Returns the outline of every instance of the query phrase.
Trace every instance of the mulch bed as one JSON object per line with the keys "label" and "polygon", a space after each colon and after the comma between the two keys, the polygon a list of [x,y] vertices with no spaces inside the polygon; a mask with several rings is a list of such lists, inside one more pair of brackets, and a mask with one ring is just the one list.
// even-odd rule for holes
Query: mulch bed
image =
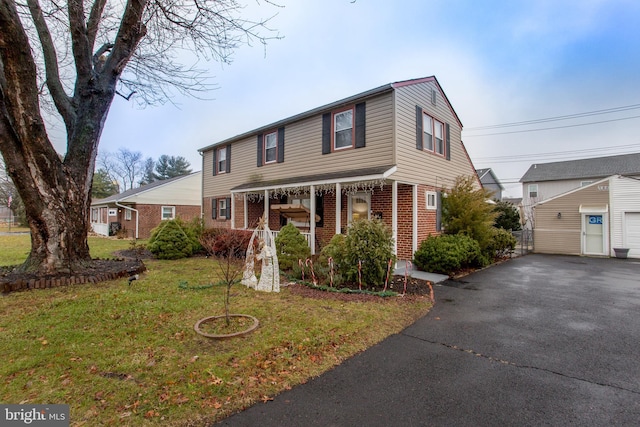
{"label": "mulch bed", "polygon": [[27,273],[15,271],[15,267],[4,267],[0,268],[0,288],[3,294],[19,290],[34,289],[43,289],[69,285],[72,284],[95,283],[131,276],[145,271],[146,267],[141,259],[122,258],[124,259],[96,259],[92,260],[86,265],[79,268],[75,268],[73,272],[69,273],[62,273],[50,275],[44,275],[32,273]]}

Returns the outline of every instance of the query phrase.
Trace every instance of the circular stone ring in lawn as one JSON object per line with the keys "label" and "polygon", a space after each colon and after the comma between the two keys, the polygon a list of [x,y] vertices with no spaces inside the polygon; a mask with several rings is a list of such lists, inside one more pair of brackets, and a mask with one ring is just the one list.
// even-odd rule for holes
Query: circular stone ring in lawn
{"label": "circular stone ring in lawn", "polygon": [[226,316],[222,315],[206,317],[201,319],[195,324],[194,329],[197,333],[208,338],[219,339],[224,339],[243,336],[255,330],[259,325],[258,319],[252,316],[243,314],[229,314],[230,324],[226,324]]}

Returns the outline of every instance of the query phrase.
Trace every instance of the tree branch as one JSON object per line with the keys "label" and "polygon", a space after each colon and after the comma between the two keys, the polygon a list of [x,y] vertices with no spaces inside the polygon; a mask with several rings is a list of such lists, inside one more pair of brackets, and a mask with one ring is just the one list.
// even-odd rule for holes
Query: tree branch
{"label": "tree branch", "polygon": [[31,16],[38,34],[42,49],[44,61],[47,87],[57,109],[61,115],[65,123],[68,133],[72,130],[75,114],[70,97],[66,93],[62,84],[59,73],[58,62],[55,46],[38,0],[27,0]]}
{"label": "tree branch", "polygon": [[[126,6],[120,27],[118,31],[112,52],[105,65],[103,76],[111,82],[117,80],[133,54],[139,42],[146,34],[147,30],[142,22],[142,18],[145,7],[147,6],[148,0],[128,0]],[[109,77],[105,73],[110,71],[112,73]]]}
{"label": "tree branch", "polygon": [[92,48],[90,44],[84,17],[84,4],[83,0],[72,0],[67,3],[69,19],[69,24],[72,46],[72,50],[75,62],[77,80],[74,95],[75,98],[79,97],[78,88],[85,88],[86,83],[92,78]]}
{"label": "tree branch", "polygon": [[95,41],[102,15],[102,14],[107,3],[107,0],[96,0],[93,5],[90,13],[89,20],[87,24],[87,34],[88,42],[91,47],[95,45]]}

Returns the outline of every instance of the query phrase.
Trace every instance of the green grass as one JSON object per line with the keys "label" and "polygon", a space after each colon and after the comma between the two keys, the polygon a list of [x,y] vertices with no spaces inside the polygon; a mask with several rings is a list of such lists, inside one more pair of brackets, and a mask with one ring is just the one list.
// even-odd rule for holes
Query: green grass
{"label": "green grass", "polygon": [[[2,354],[0,400],[4,403],[65,403],[71,406],[71,426],[127,425],[134,426],[161,425],[205,425],[306,381],[403,328],[429,310],[428,300],[392,298],[366,302],[348,302],[331,299],[304,298],[283,287],[281,293],[260,293],[238,284],[231,289],[231,312],[249,314],[260,319],[260,328],[245,337],[222,341],[211,340],[195,333],[193,327],[198,319],[224,313],[222,285],[200,290],[179,288],[180,282],[195,287],[219,281],[215,261],[201,257],[175,261],[147,261],[148,271],[130,286],[125,279],[90,285],[76,285],[53,289],[16,292],[0,298],[0,349]],[[92,238],[90,242],[92,255],[104,257],[111,251],[128,247],[128,241]],[[0,236],[0,246],[5,247],[6,240],[15,236]],[[7,261],[4,250],[0,257],[1,264],[17,263]],[[20,246],[15,240],[9,246]]]}

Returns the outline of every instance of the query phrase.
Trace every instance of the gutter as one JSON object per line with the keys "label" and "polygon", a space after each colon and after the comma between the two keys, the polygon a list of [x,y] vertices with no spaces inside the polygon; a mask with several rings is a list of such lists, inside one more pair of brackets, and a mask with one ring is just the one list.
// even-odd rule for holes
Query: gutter
{"label": "gutter", "polygon": [[135,238],[137,241],[138,237],[139,219],[138,210],[135,209],[121,204],[116,199],[115,204],[116,206],[124,208],[124,209],[132,211],[136,213],[136,219]]}

